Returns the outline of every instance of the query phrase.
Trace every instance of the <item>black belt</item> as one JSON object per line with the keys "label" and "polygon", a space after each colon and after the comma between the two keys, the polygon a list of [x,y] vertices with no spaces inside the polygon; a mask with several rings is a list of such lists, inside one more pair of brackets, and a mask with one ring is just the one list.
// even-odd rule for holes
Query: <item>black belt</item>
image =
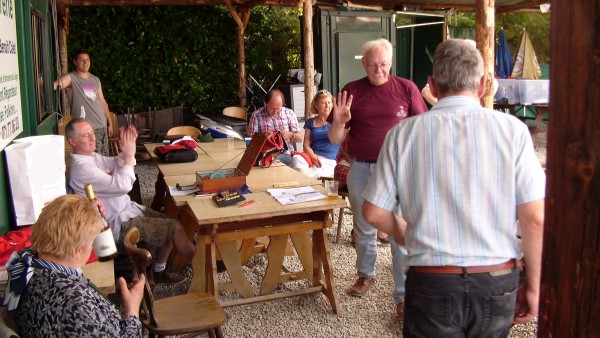
{"label": "black belt", "polygon": [[494,272],[509,269],[516,268],[516,259],[511,259],[507,261],[499,264],[480,266],[472,266],[468,267],[452,266],[412,266],[411,269],[415,272],[419,273],[442,274],[473,274]]}
{"label": "black belt", "polygon": [[354,159],[356,162],[365,163],[373,164],[377,163],[377,160],[368,160],[356,158]]}

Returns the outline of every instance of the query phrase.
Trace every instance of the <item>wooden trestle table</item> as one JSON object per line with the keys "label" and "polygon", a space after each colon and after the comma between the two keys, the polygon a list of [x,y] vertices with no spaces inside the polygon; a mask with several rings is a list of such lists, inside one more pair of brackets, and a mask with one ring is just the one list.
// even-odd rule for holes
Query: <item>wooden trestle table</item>
{"label": "wooden trestle table", "polygon": [[[196,253],[192,261],[193,276],[189,292],[208,292],[218,297],[219,291],[234,291],[243,298],[221,302],[222,306],[232,306],[321,292],[328,298],[334,313],[338,311],[338,302],[333,281],[333,268],[326,230],[332,226],[332,209],[346,207],[346,202],[338,197],[283,206],[265,191],[275,183],[295,181],[302,185],[311,185],[326,195],[322,183],[286,166],[275,166],[268,168],[253,167],[246,180],[251,193],[244,195],[247,200],[255,200],[253,204],[241,208],[237,205],[219,208],[210,197],[180,196],[167,195],[166,201],[167,213],[176,215],[187,229],[197,232]],[[165,164],[157,162],[164,186],[187,185],[195,183],[195,171],[213,170],[227,163],[223,168],[235,167],[237,163],[229,160],[245,149],[245,143],[240,140],[232,150],[228,149],[226,141],[218,139],[213,143],[199,144],[199,160],[191,163],[177,164]],[[257,239],[264,236],[269,237],[267,252],[268,265],[261,282],[259,295],[254,294],[250,283],[243,272],[242,265],[252,253]],[[292,242],[302,266],[302,271],[284,272],[283,264],[288,238]],[[303,278],[308,280],[310,287],[284,292],[273,293],[278,284]],[[219,255],[232,281],[228,283],[218,283],[216,261]],[[156,145],[145,145],[150,154]],[[309,234],[312,230],[312,240]]]}

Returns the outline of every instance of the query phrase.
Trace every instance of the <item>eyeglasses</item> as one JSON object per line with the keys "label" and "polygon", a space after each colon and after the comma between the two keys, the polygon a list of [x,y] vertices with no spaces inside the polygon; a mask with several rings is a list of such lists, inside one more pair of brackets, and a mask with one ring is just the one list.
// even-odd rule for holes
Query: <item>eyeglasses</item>
{"label": "eyeglasses", "polygon": [[383,70],[385,70],[391,67],[391,63],[383,63],[381,64],[369,64],[366,66],[370,69],[375,70],[379,68],[380,68]]}

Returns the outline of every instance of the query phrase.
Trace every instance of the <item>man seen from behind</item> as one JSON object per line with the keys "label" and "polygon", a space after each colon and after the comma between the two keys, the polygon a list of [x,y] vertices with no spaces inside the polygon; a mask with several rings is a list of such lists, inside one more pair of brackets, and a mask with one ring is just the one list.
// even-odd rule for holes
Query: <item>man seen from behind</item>
{"label": "man seen from behind", "polygon": [[[481,107],[479,100],[485,93],[485,78],[482,58],[478,50],[464,40],[452,39],[439,45],[434,55],[432,75],[429,80],[431,91],[439,100],[429,113],[410,118],[393,128],[387,135],[375,169],[364,192],[363,214],[371,224],[395,236],[398,241],[405,241],[408,265],[403,332],[404,337],[506,337],[513,323],[526,323],[533,319],[538,311],[544,214],[545,174],[536,156],[527,126],[512,116]],[[392,212],[399,209],[407,223],[405,229],[397,223]],[[519,287],[520,273],[517,262],[523,257],[525,262],[524,283]]]}

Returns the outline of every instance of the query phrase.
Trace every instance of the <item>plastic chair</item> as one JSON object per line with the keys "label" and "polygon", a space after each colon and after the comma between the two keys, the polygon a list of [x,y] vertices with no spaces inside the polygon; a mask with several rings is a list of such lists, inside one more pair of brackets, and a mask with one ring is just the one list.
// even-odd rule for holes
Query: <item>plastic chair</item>
{"label": "plastic chair", "polygon": [[191,126],[179,126],[168,129],[167,136],[180,135],[189,136],[195,139],[197,139],[201,133],[199,129],[195,127]]}
{"label": "plastic chair", "polygon": [[235,106],[230,106],[232,107],[227,107],[223,109],[223,115],[229,116],[240,119],[245,120],[247,120],[246,112],[243,108]]}
{"label": "plastic chair", "polygon": [[[147,278],[146,280],[140,315],[140,319],[143,325],[149,332],[149,337],[170,335],[199,334],[208,331],[210,336],[223,337],[221,326],[226,321],[226,315],[215,297],[206,293],[191,293],[155,300]],[[133,277],[139,277],[151,263],[152,257],[148,251],[137,247],[140,235],[138,227],[133,227],[127,231],[124,240],[125,247],[133,268]]]}

